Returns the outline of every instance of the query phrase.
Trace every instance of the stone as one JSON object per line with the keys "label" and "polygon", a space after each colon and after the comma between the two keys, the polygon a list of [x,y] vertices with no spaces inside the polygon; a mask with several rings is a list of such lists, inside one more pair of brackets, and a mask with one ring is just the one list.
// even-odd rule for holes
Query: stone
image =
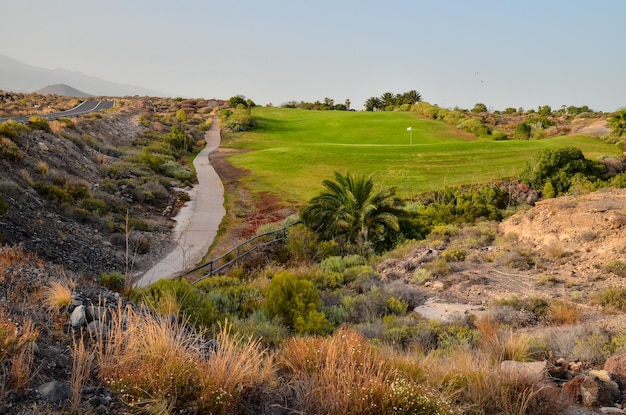
{"label": "stone", "polygon": [[70,317],[70,322],[72,327],[76,328],[80,327],[84,325],[86,320],[85,312],[85,308],[84,305],[78,305],[73,311]]}
{"label": "stone", "polygon": [[67,402],[70,398],[72,394],[72,387],[62,382],[56,380],[40,385],[37,389],[37,391],[40,395],[42,399],[49,403],[56,405],[62,405]]}
{"label": "stone", "polygon": [[591,370],[589,373],[584,379],[581,385],[581,394],[583,406],[594,407],[611,406],[620,400],[621,395],[617,383],[611,379],[609,373],[603,370]]}
{"label": "stone", "polygon": [[620,390],[624,391],[626,388],[626,354],[620,354],[609,357],[604,364],[604,370],[611,374],[613,379],[619,384]]}
{"label": "stone", "polygon": [[87,325],[87,329],[90,336],[96,338],[106,338],[108,335],[108,328],[105,324],[98,320],[93,320]]}
{"label": "stone", "polygon": [[525,362],[521,362],[509,360],[506,360],[501,363],[501,371],[528,382],[537,382],[542,380],[545,378],[547,369],[547,361]]}
{"label": "stone", "polygon": [[599,409],[600,413],[607,415],[621,415],[626,414],[626,412],[622,409],[615,407],[602,407],[600,408]]}

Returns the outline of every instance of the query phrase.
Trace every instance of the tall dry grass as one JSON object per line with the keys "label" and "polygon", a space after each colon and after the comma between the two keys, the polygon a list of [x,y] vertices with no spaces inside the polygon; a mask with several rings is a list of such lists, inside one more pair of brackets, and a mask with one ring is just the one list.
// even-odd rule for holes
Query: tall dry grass
{"label": "tall dry grass", "polygon": [[277,363],[281,375],[294,393],[291,404],[302,413],[313,414],[380,414],[384,413],[407,414],[455,413],[447,404],[446,397],[431,390],[409,379],[396,369],[358,333],[349,329],[341,329],[329,337],[313,337],[291,338],[284,343],[278,352]]}
{"label": "tall dry grass", "polygon": [[78,407],[80,403],[80,396],[81,390],[85,385],[89,379],[94,363],[95,352],[91,348],[87,348],[82,334],[79,339],[74,339],[72,347],[73,363],[71,378],[72,392],[71,401],[72,409],[75,411]]}
{"label": "tall dry grass", "polygon": [[480,333],[480,338],[477,344],[486,357],[496,364],[500,364],[503,360],[512,360],[524,362],[530,360],[531,344],[531,340],[529,337],[509,329],[503,329],[498,322],[492,319],[488,316],[485,316],[473,322]]}
{"label": "tall dry grass", "polygon": [[271,357],[259,346],[259,342],[230,335],[228,326],[223,328],[217,338],[218,349],[207,348],[207,342],[202,333],[194,332],[173,321],[118,305],[117,311],[111,319],[106,339],[100,337],[96,347],[96,356],[102,381],[122,396],[123,401],[130,407],[141,412],[158,414],[191,412],[210,413],[233,413],[250,389],[259,388],[273,379]]}
{"label": "tall dry grass", "polygon": [[37,330],[31,320],[25,320],[18,324],[0,308],[0,362],[8,362],[7,370],[0,371],[0,392],[4,393],[5,390],[12,389],[23,390],[31,379],[33,371],[34,350],[33,345],[39,336],[39,330]]}

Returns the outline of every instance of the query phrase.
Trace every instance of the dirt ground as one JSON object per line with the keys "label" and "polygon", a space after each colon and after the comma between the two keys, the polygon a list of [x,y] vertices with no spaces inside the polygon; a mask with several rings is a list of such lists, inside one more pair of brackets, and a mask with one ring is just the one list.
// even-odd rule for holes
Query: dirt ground
{"label": "dirt ground", "polygon": [[[626,316],[621,312],[608,313],[595,303],[599,293],[610,287],[626,287],[624,279],[606,269],[607,262],[626,260],[626,189],[612,189],[579,196],[569,196],[541,201],[530,209],[518,213],[499,224],[497,238],[493,245],[469,251],[465,261],[452,263],[450,274],[425,283],[423,287],[428,300],[416,310],[426,317],[446,320],[459,315],[488,313],[494,301],[513,297],[522,298],[541,297],[547,300],[563,300],[576,305],[583,313],[582,321],[595,324],[610,330],[626,326]],[[414,271],[413,267],[426,248],[422,248],[401,259],[381,264],[379,271],[383,276],[390,275],[410,281]],[[430,251],[437,255],[437,247],[430,247]]]}

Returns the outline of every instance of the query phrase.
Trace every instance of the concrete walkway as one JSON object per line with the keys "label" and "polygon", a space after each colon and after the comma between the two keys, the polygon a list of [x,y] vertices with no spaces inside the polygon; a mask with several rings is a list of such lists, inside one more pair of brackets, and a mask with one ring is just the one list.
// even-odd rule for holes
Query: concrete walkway
{"label": "concrete walkway", "polygon": [[204,149],[198,154],[193,163],[197,174],[198,183],[189,193],[191,200],[186,203],[175,218],[176,223],[173,236],[178,245],[169,254],[141,276],[135,285],[141,287],[145,287],[161,279],[174,277],[181,273],[194,267],[206,254],[214,239],[222,219],[225,214],[224,201],[224,187],[219,177],[209,161],[208,157],[210,153],[219,147],[221,141],[219,120],[216,116],[205,136],[207,143]]}

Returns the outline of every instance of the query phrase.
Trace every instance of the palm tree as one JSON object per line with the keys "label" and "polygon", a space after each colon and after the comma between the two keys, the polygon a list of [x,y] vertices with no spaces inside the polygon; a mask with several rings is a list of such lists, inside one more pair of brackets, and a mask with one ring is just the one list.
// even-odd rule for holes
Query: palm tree
{"label": "palm tree", "polygon": [[401,95],[403,96],[402,97],[402,104],[408,104],[412,105],[416,103],[421,102],[422,100],[421,94],[415,90],[411,90]]}
{"label": "palm tree", "polygon": [[403,213],[394,197],[396,190],[392,188],[375,193],[373,178],[347,173],[343,175],[335,171],[335,180],[324,180],[322,184],[326,189],[301,209],[300,216],[305,225],[318,233],[321,238],[342,240],[348,243],[356,243],[362,253],[366,252],[370,244],[383,241],[389,232],[399,230],[399,216]]}
{"label": "palm tree", "polygon": [[378,97],[371,97],[366,100],[364,107],[365,106],[366,111],[374,111],[379,109],[382,107],[382,103]]}
{"label": "palm tree", "polygon": [[396,101],[396,95],[390,92],[386,92],[380,98],[383,104],[383,107],[387,107],[390,106],[395,105]]}

